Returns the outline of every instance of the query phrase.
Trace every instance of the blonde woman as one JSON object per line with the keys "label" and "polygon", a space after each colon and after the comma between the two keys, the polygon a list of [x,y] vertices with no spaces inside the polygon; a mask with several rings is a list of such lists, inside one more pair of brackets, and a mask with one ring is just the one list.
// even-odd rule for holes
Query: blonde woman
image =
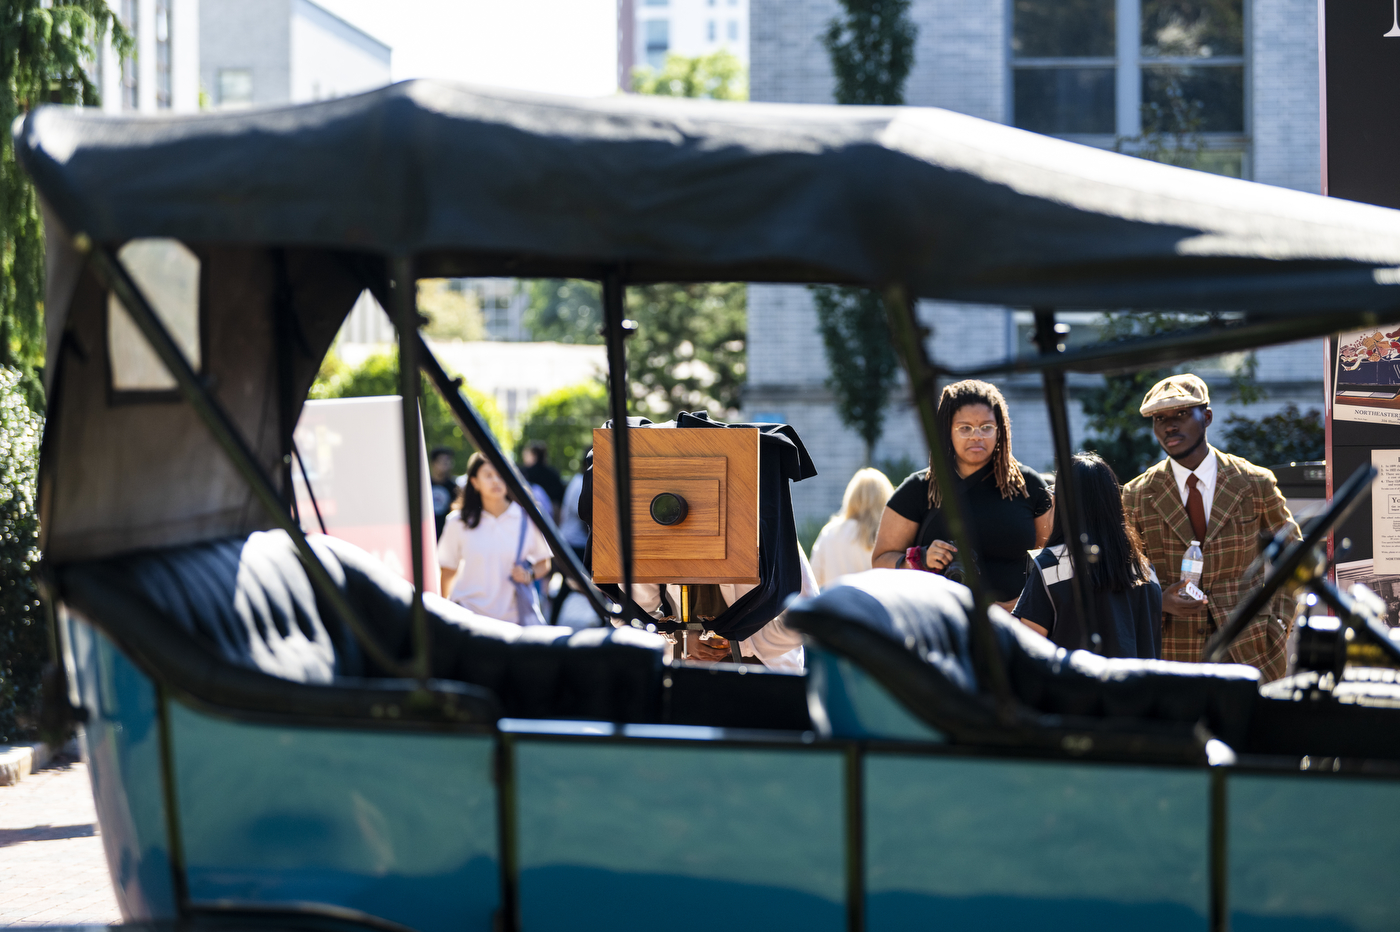
{"label": "blonde woman", "polygon": [[820,533],[812,548],[811,563],[818,587],[824,588],[837,577],[870,569],[873,549],[884,508],[894,491],[892,483],[881,471],[871,468],[862,468],[854,474],[845,491],[840,512],[832,517]]}

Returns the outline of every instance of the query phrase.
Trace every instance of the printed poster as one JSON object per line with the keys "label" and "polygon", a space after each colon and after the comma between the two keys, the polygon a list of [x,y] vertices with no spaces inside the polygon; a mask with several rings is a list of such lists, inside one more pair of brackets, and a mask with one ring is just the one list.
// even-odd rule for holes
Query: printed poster
{"label": "printed poster", "polygon": [[1400,627],[1400,575],[1377,575],[1372,560],[1338,563],[1336,569],[1337,586],[1344,592],[1350,589],[1352,585],[1359,583],[1363,584],[1386,602],[1385,624],[1393,628]]}
{"label": "printed poster", "polygon": [[1400,450],[1372,449],[1371,461],[1378,474],[1371,491],[1374,572],[1380,574],[1391,574],[1400,573]]}
{"label": "printed poster", "polygon": [[1335,374],[1333,416],[1334,420],[1376,423],[1400,424],[1400,327],[1378,327],[1365,330],[1342,333],[1338,339],[1339,348]]}

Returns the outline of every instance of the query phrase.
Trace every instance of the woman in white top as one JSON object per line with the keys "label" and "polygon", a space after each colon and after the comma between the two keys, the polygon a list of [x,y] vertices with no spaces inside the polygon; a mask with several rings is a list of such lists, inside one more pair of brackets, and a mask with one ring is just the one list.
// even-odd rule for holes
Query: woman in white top
{"label": "woman in white top", "polygon": [[[516,623],[521,618],[516,599],[516,584],[543,578],[551,571],[551,553],[541,534],[518,504],[511,501],[500,474],[478,453],[473,453],[467,464],[466,482],[446,521],[438,546],[438,561],[442,571],[441,589],[452,601],[478,614]],[[529,570],[517,564],[517,559],[529,563]]]}
{"label": "woman in white top", "polygon": [[857,471],[850,481],[844,493],[841,511],[832,517],[820,533],[812,548],[811,563],[817,584],[822,589],[837,577],[871,569],[872,552],[883,511],[894,490],[890,481],[881,471],[871,468],[864,468]]}

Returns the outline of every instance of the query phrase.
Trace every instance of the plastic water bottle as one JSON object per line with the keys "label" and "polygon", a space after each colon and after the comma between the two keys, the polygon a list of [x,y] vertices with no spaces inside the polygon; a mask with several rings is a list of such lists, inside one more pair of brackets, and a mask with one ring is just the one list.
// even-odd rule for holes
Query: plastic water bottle
{"label": "plastic water bottle", "polygon": [[1193,540],[1183,556],[1181,566],[1181,579],[1199,587],[1203,573],[1203,555],[1199,541]]}

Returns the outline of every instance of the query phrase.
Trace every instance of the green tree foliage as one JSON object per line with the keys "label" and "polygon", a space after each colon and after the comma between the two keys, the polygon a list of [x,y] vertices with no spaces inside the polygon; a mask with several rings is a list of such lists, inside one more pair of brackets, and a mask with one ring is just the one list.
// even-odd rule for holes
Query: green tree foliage
{"label": "green tree foliage", "polygon": [[[357,367],[349,367],[332,352],[327,355],[309,394],[314,399],[361,397],[398,394],[397,351],[377,353],[368,357]],[[426,448],[443,446],[468,453],[476,449],[461,431],[446,403],[428,381],[423,377],[420,389],[420,404]],[[464,385],[463,390],[503,449],[509,451],[513,447],[511,432],[504,416],[491,396]]]}
{"label": "green tree foliage", "polygon": [[876,468],[886,475],[896,487],[905,479],[914,473],[926,467],[928,463],[926,459],[921,463],[905,453],[897,457],[885,459],[875,464]]}
{"label": "green tree foliage", "polygon": [[[882,296],[868,289],[823,287],[812,288],[829,374],[826,384],[835,394],[838,417],[865,441],[865,463],[871,463],[874,447],[883,432],[885,412],[899,372]],[[823,37],[835,78],[834,98],[842,105],[899,105],[904,103],[904,84],[913,65],[917,28],[909,17],[910,0],[840,0],[844,12],[831,20]]]}
{"label": "green tree foliage", "polygon": [[1124,152],[1150,160],[1187,168],[1201,168],[1206,151],[1205,139],[1202,133],[1204,102],[1187,96],[1178,76],[1171,76],[1163,90],[1164,100],[1146,103],[1141,106],[1142,133],[1134,136],[1120,137],[1115,140],[1115,151]]}
{"label": "green tree foliage", "polygon": [[524,324],[534,340],[576,344],[603,344],[601,297],[600,286],[595,282],[577,280],[537,279],[529,284],[530,302],[524,316]]}
{"label": "green tree foliage", "polygon": [[725,420],[737,415],[746,371],[746,285],[739,283],[664,284],[629,289],[628,315],[638,322],[637,332],[629,341],[629,380],[636,412],[658,420],[669,420],[682,411],[707,411],[714,417]]}
{"label": "green tree foliage", "polygon": [[1314,408],[1302,413],[1295,404],[1290,403],[1282,411],[1256,419],[1235,414],[1227,418],[1220,446],[1228,452],[1241,456],[1258,465],[1273,466],[1294,462],[1319,461],[1325,457],[1325,431],[1322,412]]}
{"label": "green tree foliage", "polygon": [[32,714],[39,694],[42,668],[49,655],[47,629],[31,572],[39,557],[36,500],[37,465],[43,418],[29,407],[24,390],[24,375],[14,368],[0,367],[0,745],[33,736]]}
{"label": "green tree foliage", "polygon": [[874,447],[882,434],[889,397],[898,380],[899,369],[881,295],[871,290],[814,286],[812,290],[829,370],[826,384],[835,396],[837,413],[843,423],[855,431],[865,443],[865,463],[872,463]]}
{"label": "green tree foliage", "polygon": [[747,72],[741,61],[726,48],[707,55],[691,57],[669,54],[662,69],[658,71],[648,66],[635,67],[632,77],[632,88],[635,93],[653,95],[724,100],[748,100]]}
{"label": "green tree foliage", "polygon": [[[719,418],[732,418],[739,408],[746,367],[747,291],[743,283],[662,284],[627,288],[627,316],[638,323],[637,333],[628,341],[630,411],[657,420],[671,420],[678,412],[704,410]],[[569,343],[601,343],[601,288],[596,282],[549,280],[533,282],[526,321],[533,338]]]}
{"label": "green tree foliage", "polygon": [[32,405],[41,405],[41,391],[35,372],[42,365],[44,349],[43,326],[44,255],[42,226],[35,190],[16,162],[10,131],[14,118],[42,103],[94,105],[100,102],[97,88],[86,66],[94,61],[102,38],[110,29],[114,46],[120,56],[131,55],[133,43],[104,0],[7,0],[0,8],[0,75],[5,91],[0,97],[0,237],[0,364],[20,370],[26,396]]}
{"label": "green tree foliage", "polygon": [[1160,448],[1152,431],[1151,420],[1140,415],[1139,408],[1147,392],[1156,382],[1170,374],[1169,369],[1113,374],[1105,377],[1103,386],[1086,392],[1082,398],[1082,406],[1088,417],[1089,435],[1083,444],[1084,449],[1096,452],[1109,464],[1123,483],[1141,473],[1160,457]]}
{"label": "green tree foliage", "polygon": [[550,462],[566,479],[583,469],[583,459],[592,443],[592,430],[611,418],[606,390],[602,382],[592,381],[560,389],[538,397],[522,421],[518,448],[532,441],[544,441],[547,445]]}
{"label": "green tree foliage", "polygon": [[474,341],[485,340],[485,318],[476,295],[459,290],[455,281],[447,279],[423,279],[418,281],[417,298],[419,311],[428,317],[429,322],[424,329],[425,335],[433,339]]}
{"label": "green tree foliage", "polygon": [[904,103],[903,88],[914,61],[914,48],[918,29],[909,17],[910,0],[840,0],[845,13],[832,19],[822,40],[829,55],[836,81],[834,96],[839,104],[878,105],[900,105]]}

